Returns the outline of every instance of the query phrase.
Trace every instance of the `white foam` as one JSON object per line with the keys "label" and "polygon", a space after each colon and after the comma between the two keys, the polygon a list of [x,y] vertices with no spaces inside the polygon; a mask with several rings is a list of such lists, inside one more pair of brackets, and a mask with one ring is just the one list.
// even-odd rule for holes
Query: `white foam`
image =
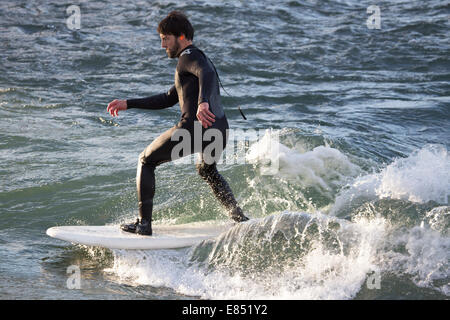
{"label": "white foam", "polygon": [[362,176],[357,178],[344,190],[336,197],[335,204],[331,212],[336,214],[345,206],[351,203],[356,199],[382,199],[386,198],[395,199],[406,200],[417,203],[424,203],[430,201],[435,201],[439,203],[448,203],[450,187],[450,163],[447,150],[445,147],[437,145],[428,145],[419,150],[414,151],[408,158],[398,158],[379,172]]}
{"label": "white foam", "polygon": [[104,271],[116,274],[119,278],[119,280],[130,284],[144,285],[149,284],[156,287],[163,286],[176,287],[178,282],[182,279],[182,275],[185,271],[186,248],[181,250],[151,250],[147,251],[139,250],[113,250],[114,260],[114,266]]}
{"label": "white foam", "polygon": [[447,283],[441,286],[434,285],[434,281],[444,279],[448,276],[449,266],[450,238],[442,236],[437,232],[419,227],[415,227],[410,231],[406,244],[406,248],[409,254],[405,267],[405,272],[414,275],[413,279],[417,285],[426,287],[431,286],[438,288],[445,294],[450,294],[450,285]]}
{"label": "white foam", "polygon": [[269,160],[278,164],[278,170],[274,173],[280,177],[290,179],[295,179],[299,185],[309,187],[317,187],[326,190],[330,190],[334,187],[342,185],[350,177],[356,176],[359,172],[359,167],[353,164],[346,156],[337,149],[326,146],[319,146],[310,151],[302,153],[294,149],[289,148],[278,141],[278,136],[274,132],[267,131],[265,135],[251,146],[245,158],[251,163],[263,164]]}
{"label": "white foam", "polygon": [[428,225],[429,223],[430,228],[441,233],[443,235],[450,235],[450,227],[449,229],[450,223],[449,224],[450,216],[450,206],[441,206],[431,209],[426,215],[426,221]]}
{"label": "white foam", "polygon": [[[375,273],[381,276],[385,274],[395,274],[402,278],[406,277],[419,286],[432,288],[446,295],[450,294],[448,280],[450,241],[446,234],[448,207],[443,206],[429,211],[424,218],[426,224],[408,229],[396,229],[387,218],[377,216],[365,219],[363,215],[354,218],[351,222],[339,218],[318,213],[312,214],[293,212],[286,212],[272,218],[254,219],[220,239],[221,244],[214,244],[222,255],[210,264],[200,264],[191,260],[193,252],[189,250],[114,251],[114,267],[108,271],[115,273],[121,281],[134,284],[169,287],[181,294],[208,299],[351,299],[367,285],[368,275]],[[449,188],[449,167],[447,151],[444,147],[428,146],[413,153],[408,157],[396,160],[378,173],[369,174],[356,178],[352,184],[337,197],[334,210],[345,204],[351,203],[356,198],[382,199],[387,198],[408,200],[413,202],[442,201]],[[267,272],[241,273],[234,263],[246,257],[245,236],[251,236],[255,230],[269,230],[263,239],[266,245],[276,247],[277,230],[290,227],[291,218],[310,219],[315,221],[319,233],[313,237],[312,246],[305,252],[299,251],[298,258],[293,260],[282,270],[269,266]],[[346,178],[355,172],[352,163],[336,149],[325,146],[303,153],[298,152],[280,145],[280,173],[297,174],[306,180],[305,184],[330,187],[334,180],[329,178],[327,170],[339,172]],[[330,233],[336,238],[338,245],[336,250],[331,251],[326,239]],[[292,232],[305,232],[291,227],[285,236]],[[330,223],[338,224],[336,231],[330,228]],[[254,154],[264,154],[264,149],[259,149]],[[385,284],[381,277],[381,291]],[[277,260],[278,251],[272,251]]]}
{"label": "white foam", "polygon": [[393,248],[404,247],[406,252],[399,252],[395,250],[388,250],[380,255],[380,264],[387,270],[395,274],[404,276],[407,275],[417,286],[433,288],[446,295],[450,295],[450,286],[448,282],[448,276],[450,256],[450,238],[442,235],[438,232],[423,226],[417,226],[407,231],[403,230],[395,233],[389,237],[389,245]]}
{"label": "white foam", "polygon": [[[182,294],[209,299],[348,299],[354,297],[364,283],[367,274],[377,270],[375,254],[383,231],[383,224],[378,221],[364,222],[357,224],[316,214],[313,221],[326,230],[329,222],[340,223],[339,238],[344,244],[342,250],[333,252],[318,240],[302,259],[292,261],[292,265],[279,272],[273,268],[257,274],[236,272],[233,262],[237,255],[242,254],[244,249],[232,250],[233,255],[226,258],[231,260],[213,268],[192,263],[188,260],[189,256],[188,251],[173,251],[165,250],[132,252],[114,250],[115,259],[114,266],[110,271],[117,274],[121,280],[141,285],[161,286],[170,287]],[[239,241],[242,230],[229,235],[220,241]],[[273,235],[272,231],[278,228],[276,224],[286,219],[285,215],[279,219],[266,220],[272,223],[269,234]],[[249,225],[250,229],[259,225]],[[289,213],[294,216],[300,213]],[[260,224],[266,223],[260,219]]]}
{"label": "white foam", "polygon": [[447,149],[441,146],[427,146],[415,152],[406,159],[401,158],[396,160],[382,171],[380,174],[379,184],[375,191],[379,198],[383,198],[402,199],[422,203],[431,200],[441,203],[445,203],[449,194],[450,188],[450,158],[449,160]]}

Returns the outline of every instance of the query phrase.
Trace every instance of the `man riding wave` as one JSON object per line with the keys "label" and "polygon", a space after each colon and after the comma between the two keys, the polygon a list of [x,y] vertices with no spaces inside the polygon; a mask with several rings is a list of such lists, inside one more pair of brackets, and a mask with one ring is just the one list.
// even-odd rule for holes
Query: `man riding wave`
{"label": "man riding wave", "polygon": [[[227,137],[228,122],[220,101],[219,78],[216,70],[213,64],[202,51],[192,44],[194,33],[194,29],[185,15],[177,11],[173,11],[159,23],[157,30],[161,39],[161,45],[166,51],[169,58],[179,58],[175,74],[175,84],[167,92],[140,99],[114,100],[108,104],[107,111],[113,116],[117,116],[119,111],[131,108],[152,109],[160,109],[167,108],[179,103],[181,110],[181,119],[176,125],[163,133],[150,144],[139,156],[137,175],[137,186],[139,217],[135,223],[121,225],[122,230],[143,235],[152,235],[151,223],[155,190],[155,168],[163,163],[175,160],[174,155],[175,148],[180,142],[173,138],[181,130],[187,130],[192,137],[190,147],[183,149],[183,156],[195,153],[200,153],[200,161],[197,165],[197,170],[199,174],[210,186],[215,196],[226,209],[233,220],[237,222],[242,222],[248,220],[239,206],[228,183],[217,170],[217,161],[226,145]],[[215,142],[202,138],[213,131],[221,133],[222,148],[207,148]],[[215,150],[212,154],[206,150]]]}

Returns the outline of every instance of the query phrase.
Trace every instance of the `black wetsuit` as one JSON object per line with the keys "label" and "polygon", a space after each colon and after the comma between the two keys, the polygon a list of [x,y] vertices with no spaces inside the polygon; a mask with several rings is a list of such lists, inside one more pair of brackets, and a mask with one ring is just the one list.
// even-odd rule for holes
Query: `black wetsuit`
{"label": "black wetsuit", "polygon": [[[180,52],[175,75],[175,84],[168,92],[141,99],[133,99],[127,100],[127,108],[158,109],[168,108],[179,102],[181,110],[181,119],[175,126],[163,133],[150,144],[140,155],[138,164],[137,185],[140,219],[147,222],[151,221],[155,188],[155,169],[157,165],[174,160],[172,152],[179,141],[170,139],[178,129],[185,129],[191,134],[191,147],[182,154],[175,157],[186,156],[193,153],[201,153],[201,161],[197,166],[198,173],[211,187],[215,195],[236,221],[246,221],[241,211],[226,180],[218,173],[215,161],[206,161],[203,152],[208,145],[214,141],[205,141],[201,138],[208,130],[217,129],[222,134],[223,150],[226,146],[228,123],[220,101],[219,80],[215,67],[202,51],[191,44]],[[198,105],[204,102],[209,102],[209,109],[216,117],[211,127],[203,128],[196,117]],[[212,155],[218,160],[220,151]],[[202,142],[199,144],[194,142],[200,138]]]}

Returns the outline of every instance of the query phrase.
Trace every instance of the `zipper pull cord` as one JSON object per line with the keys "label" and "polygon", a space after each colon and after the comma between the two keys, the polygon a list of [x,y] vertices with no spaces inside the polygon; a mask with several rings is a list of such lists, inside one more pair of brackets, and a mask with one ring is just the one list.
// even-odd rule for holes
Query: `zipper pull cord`
{"label": "zipper pull cord", "polygon": [[[204,54],[203,51],[197,48],[202,54],[203,56],[209,60],[213,67],[217,77],[220,85],[226,94],[231,97],[231,96],[225,89],[222,83],[215,66],[211,59]],[[238,108],[238,109],[240,113],[244,120],[248,120],[247,119],[244,114],[239,105]]]}
{"label": "zipper pull cord", "polygon": [[[224,91],[225,91],[227,95],[231,97],[231,95],[225,90],[215,67],[214,64],[213,64],[217,77],[219,81],[220,85]],[[238,109],[240,113],[244,120],[248,120],[247,119],[244,114],[239,105],[238,108]]]}

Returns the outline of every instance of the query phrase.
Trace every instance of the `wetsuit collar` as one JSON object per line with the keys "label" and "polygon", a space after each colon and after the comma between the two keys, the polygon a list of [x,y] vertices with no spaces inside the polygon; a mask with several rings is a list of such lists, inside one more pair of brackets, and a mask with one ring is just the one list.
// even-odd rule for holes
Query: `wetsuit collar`
{"label": "wetsuit collar", "polygon": [[191,44],[185,47],[185,48],[181,50],[177,56],[178,59],[182,54],[182,53],[188,49],[192,48],[196,48],[195,47],[193,44]]}

